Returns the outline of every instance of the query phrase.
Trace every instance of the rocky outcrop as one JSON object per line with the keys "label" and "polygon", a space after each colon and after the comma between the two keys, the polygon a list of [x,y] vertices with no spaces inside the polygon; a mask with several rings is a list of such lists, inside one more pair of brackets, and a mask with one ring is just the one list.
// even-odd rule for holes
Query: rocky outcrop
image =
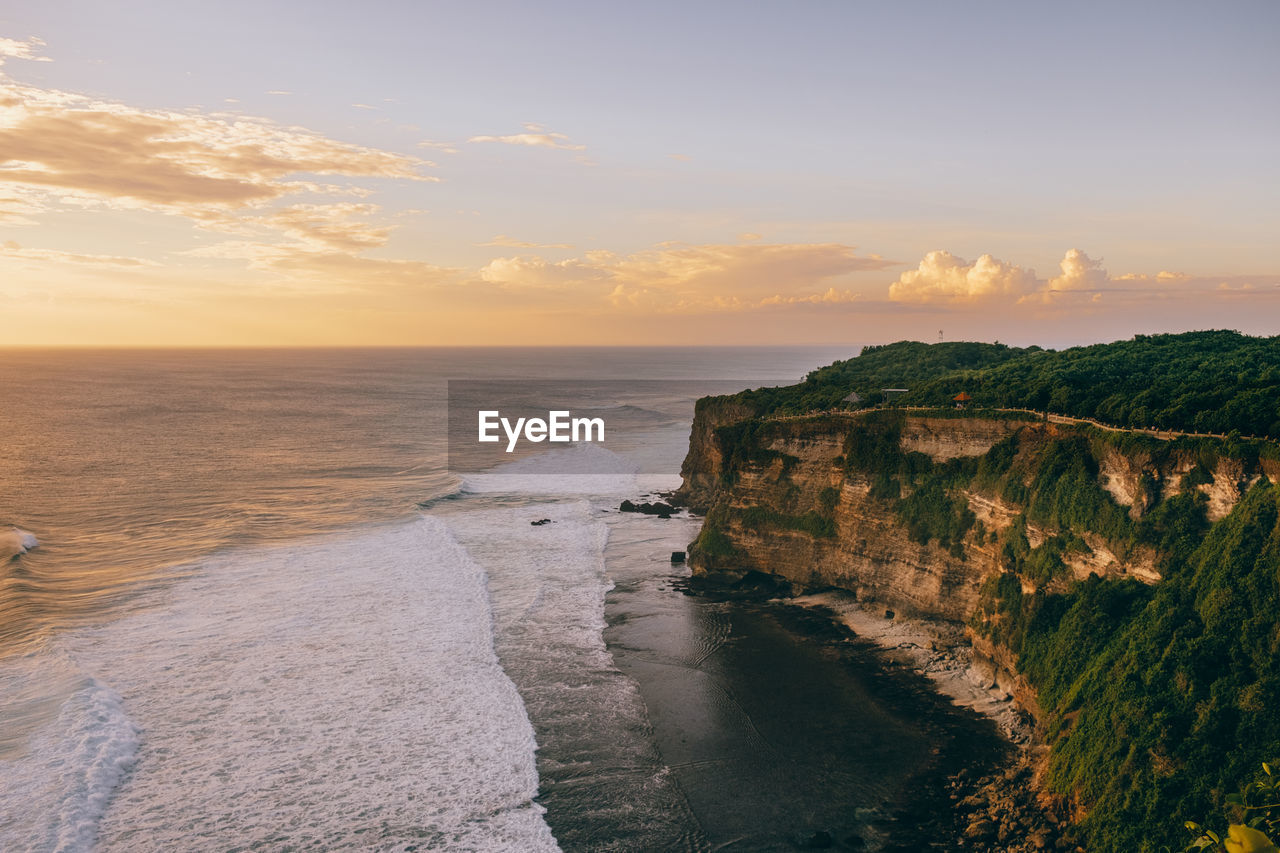
{"label": "rocky outcrop", "polygon": [[678,503],[704,513],[717,493],[724,464],[723,455],[715,434],[717,428],[740,422],[754,416],[755,408],[749,404],[725,397],[705,397],[698,400],[695,407],[695,417],[691,429],[689,449],[681,469],[682,485],[677,494]]}

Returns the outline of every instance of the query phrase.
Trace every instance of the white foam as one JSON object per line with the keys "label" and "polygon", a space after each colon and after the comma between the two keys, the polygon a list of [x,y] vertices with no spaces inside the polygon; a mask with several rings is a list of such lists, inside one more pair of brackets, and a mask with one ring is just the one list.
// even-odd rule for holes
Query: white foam
{"label": "white foam", "polygon": [[[426,519],[407,525],[287,547],[242,550],[208,561],[194,577],[175,586],[158,605],[111,624],[71,635],[66,641],[77,664],[124,695],[124,706],[143,733],[134,768],[97,824],[95,849],[141,851],[208,849],[431,849],[552,852],[558,848],[533,799],[537,792],[533,731],[519,696],[495,658],[490,607],[482,573],[438,520]],[[58,850],[89,850],[94,834],[94,808],[111,796],[111,770],[128,766],[103,759],[91,767],[81,752],[65,760],[69,776],[97,779],[85,810],[55,814]],[[94,739],[116,724],[108,690],[90,707],[65,706],[63,712]],[[9,789],[5,813],[43,808]],[[76,747],[64,743],[31,751],[47,761]],[[2,844],[5,850],[47,850],[48,843]],[[43,783],[67,791],[72,782],[52,775]]]}
{"label": "white foam", "polygon": [[0,850],[79,851],[90,849],[100,820],[117,785],[133,765],[139,748],[139,731],[123,709],[120,696],[96,679],[71,676],[69,663],[62,656],[43,654],[6,662],[1,680],[8,696],[22,697],[23,689],[10,681],[30,674],[33,666],[43,671],[34,679],[43,689],[51,688],[50,680],[75,680],[57,716],[32,734],[23,755],[0,764]]}
{"label": "white foam", "polygon": [[602,850],[622,850],[615,838],[644,839],[658,839],[654,849],[665,849],[689,820],[686,806],[673,781],[667,778],[651,738],[646,709],[634,682],[618,670],[604,640],[606,594],[614,586],[606,574],[604,553],[609,534],[601,509],[584,500],[526,498],[516,507],[482,502],[446,517],[456,537],[487,573],[493,605],[496,643],[503,666],[520,688],[531,717],[538,723],[541,764],[551,774],[551,786],[562,814],[573,817],[576,844]]}
{"label": "white foam", "polygon": [[540,452],[496,467],[486,472],[465,475],[463,489],[471,493],[490,493],[552,495],[622,495],[635,493],[637,466],[616,453],[592,444],[579,444],[574,446]]}
{"label": "white foam", "polygon": [[33,548],[38,547],[39,543],[35,535],[27,531],[22,530],[13,526],[9,531],[0,530],[0,560],[7,560],[26,553]]}

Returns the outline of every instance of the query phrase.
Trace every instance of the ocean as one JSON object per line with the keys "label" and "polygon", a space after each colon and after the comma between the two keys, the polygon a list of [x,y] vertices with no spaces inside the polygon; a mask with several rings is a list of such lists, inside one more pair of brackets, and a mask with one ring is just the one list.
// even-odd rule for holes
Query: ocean
{"label": "ocean", "polygon": [[[698,520],[618,513],[617,504],[675,487],[697,393],[724,389],[714,379],[784,385],[850,351],[842,349],[490,349],[153,351],[0,350],[0,439],[0,849],[7,851],[338,850],[767,850],[802,843],[813,830],[853,833],[877,817],[938,755],[936,721],[916,721],[878,675],[876,658],[832,660],[772,610],[690,598],[668,556],[696,536]],[[626,450],[574,447],[546,451],[479,474],[449,471],[444,421],[448,380],[626,381],[671,380],[671,392],[622,400]],[[583,453],[607,454],[615,476],[588,483],[560,473]]]}

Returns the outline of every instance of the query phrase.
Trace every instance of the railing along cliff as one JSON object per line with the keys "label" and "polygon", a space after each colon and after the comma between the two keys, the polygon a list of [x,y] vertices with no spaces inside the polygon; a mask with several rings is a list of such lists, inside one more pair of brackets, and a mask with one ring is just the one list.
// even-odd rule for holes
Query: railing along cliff
{"label": "railing along cliff", "polygon": [[[1020,408],[988,408],[971,410],[977,418],[981,412],[1022,413],[1050,423],[1086,425],[1108,431],[1146,434],[1161,440],[1171,440],[1182,437],[1225,439],[1226,433],[1189,432],[1149,427],[1123,427],[1102,422],[1092,418],[1083,418],[1044,411]],[[801,420],[819,416],[830,416],[856,418],[872,412],[888,411],[939,412],[955,413],[955,409],[940,407],[910,406],[891,406],[859,409],[855,410],[839,409],[817,410],[803,414],[771,415],[761,419],[768,421],[782,421]],[[1242,439],[1271,442],[1275,441],[1268,436],[1240,435]]]}

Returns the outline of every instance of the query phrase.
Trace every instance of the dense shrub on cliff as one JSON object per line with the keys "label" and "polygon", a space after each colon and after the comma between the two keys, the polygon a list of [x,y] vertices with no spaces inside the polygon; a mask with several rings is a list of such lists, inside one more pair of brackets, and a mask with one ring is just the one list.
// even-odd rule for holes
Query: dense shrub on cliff
{"label": "dense shrub on cliff", "polygon": [[1129,340],[1057,351],[968,342],[928,344],[907,341],[864,348],[859,356],[815,370],[800,385],[747,391],[734,397],[760,415],[804,413],[838,407],[850,392],[858,392],[865,406],[884,402],[883,388],[910,389],[891,402],[902,405],[951,407],[954,396],[962,391],[972,396],[971,408],[1025,408],[1087,418],[1124,427],[1158,427],[1172,430],[1280,438],[1280,337],[1250,337],[1231,331],[1207,331],[1178,334],[1139,335]]}
{"label": "dense shrub on cliff", "polygon": [[1069,592],[1018,606],[1027,624],[1004,638],[1020,654],[1020,668],[1038,691],[1040,702],[1051,718],[1050,782],[1061,791],[1076,793],[1089,813],[1084,823],[1093,851],[1154,850],[1161,844],[1178,845],[1181,824],[1219,806],[1260,761],[1280,756],[1280,539],[1277,489],[1264,480],[1254,487],[1228,517],[1214,526],[1198,546],[1171,559],[1166,580],[1151,589],[1130,581],[1090,579]]}
{"label": "dense shrub on cliff", "polygon": [[804,382],[790,386],[746,391],[732,397],[754,408],[758,415],[805,413],[839,407],[846,395],[856,391],[868,405],[884,401],[884,388],[911,388],[933,378],[997,365],[1026,354],[1041,351],[1037,347],[1018,349],[999,344],[956,342],[933,344],[904,341],[888,345],[864,347],[857,358],[839,361],[810,373]]}
{"label": "dense shrub on cliff", "polygon": [[913,383],[911,392],[901,399],[906,405],[947,405],[961,389],[973,396],[972,406],[1021,407],[1089,418],[1124,427],[1157,427],[1183,431],[1226,434],[1234,429],[1245,435],[1280,437],[1280,337],[1251,337],[1227,330],[1178,334],[1138,335],[1131,340],[1056,351],[1027,351],[998,363]]}

